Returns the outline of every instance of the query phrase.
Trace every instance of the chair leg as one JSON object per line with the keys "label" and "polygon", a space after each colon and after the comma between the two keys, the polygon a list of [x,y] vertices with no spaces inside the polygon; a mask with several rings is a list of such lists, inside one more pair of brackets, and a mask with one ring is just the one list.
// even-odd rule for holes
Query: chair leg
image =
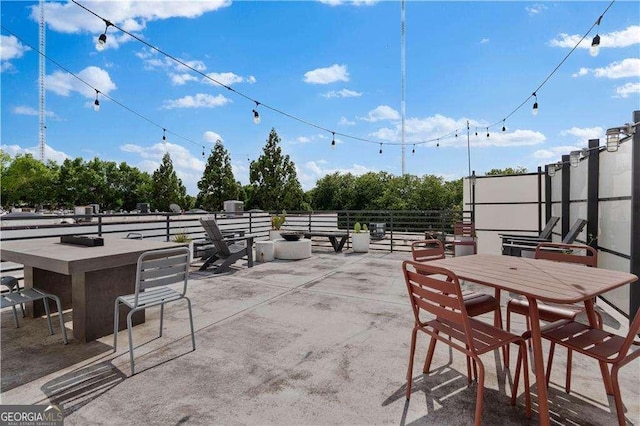
{"label": "chair leg", "polygon": [[19,328],[19,322],[18,320],[17,309],[15,305],[13,307],[12,305],[13,315],[14,321],[16,328]]}
{"label": "chair leg", "polygon": [[65,345],[68,344],[66,329],[64,325],[63,312],[62,310],[60,298],[54,295],[50,295],[49,297],[51,297],[55,302],[57,306],[60,324],[63,337],[63,342]]}
{"label": "chair leg", "polygon": [[567,361],[566,378],[565,389],[566,393],[570,393],[571,385],[571,377],[572,355],[572,350],[567,348]]}
{"label": "chair leg", "polygon": [[114,336],[113,351],[116,352],[117,348],[117,338],[119,326],[119,300],[117,297],[115,301],[114,316]]}
{"label": "chair leg", "polygon": [[[510,332],[511,320],[511,311],[509,307],[509,305],[507,305],[506,316],[506,331]],[[510,345],[506,345],[505,352],[505,366],[507,367],[509,366],[510,356]]]}
{"label": "chair leg", "polygon": [[54,333],[51,320],[50,311],[50,310],[47,297],[43,297],[42,301],[43,301],[45,311],[47,318],[50,335],[53,335]]}
{"label": "chair leg", "polygon": [[406,399],[408,400],[410,399],[412,383],[412,373],[415,351],[417,335],[417,330],[415,326],[412,331],[411,339],[409,364],[407,374],[407,382]]}
{"label": "chair leg", "polygon": [[[494,316],[494,325],[498,328],[503,329],[503,325],[501,312],[500,303],[499,298],[498,300],[498,305],[495,311]],[[502,349],[503,355],[503,359],[504,367],[507,368],[509,367],[508,360],[508,355],[509,345],[505,345]],[[500,291],[496,291],[497,298],[500,297],[499,292]]]}
{"label": "chair leg", "polygon": [[478,378],[477,393],[476,404],[474,426],[481,426],[482,411],[484,391],[484,386],[485,370],[482,363],[478,358],[477,361],[474,357],[474,366],[477,362],[479,371]]}
{"label": "chair leg", "polygon": [[132,334],[132,314],[136,311],[134,310],[130,310],[130,311],[127,315],[127,323],[129,342],[129,348],[131,367],[131,376],[135,375],[135,369],[133,349]]}
{"label": "chair leg", "polygon": [[616,410],[618,421],[618,425],[622,426],[626,425],[626,420],[624,414],[624,408],[619,385],[618,376],[619,369],[622,365],[615,365],[612,367],[611,374],[613,391]]}
{"label": "chair leg", "polygon": [[516,370],[514,374],[514,381],[511,399],[511,406],[516,404],[517,393],[519,382],[520,371],[523,370],[525,393],[525,402],[526,414],[529,419],[532,415],[531,406],[530,386],[528,365],[527,344],[523,341],[519,343],[518,359],[517,359]]}
{"label": "chair leg", "polygon": [[[423,368],[423,372],[424,374],[428,374],[430,370],[430,367],[432,360],[437,340],[436,338],[432,336],[430,342],[429,347]],[[435,331],[436,334],[438,334],[438,331]]]}
{"label": "chair leg", "polygon": [[163,319],[164,307],[164,303],[161,304],[160,315],[160,324],[159,337],[162,337],[163,327]]}
{"label": "chair leg", "polygon": [[192,343],[193,350],[195,351],[196,347],[195,338],[194,326],[193,319],[191,302],[189,298],[185,297],[188,303],[189,316],[190,322],[191,331]]}
{"label": "chair leg", "polygon": [[549,386],[551,370],[552,366],[554,353],[555,349],[555,343],[551,341],[550,345],[549,354],[547,365],[546,375],[545,379],[547,388]]}

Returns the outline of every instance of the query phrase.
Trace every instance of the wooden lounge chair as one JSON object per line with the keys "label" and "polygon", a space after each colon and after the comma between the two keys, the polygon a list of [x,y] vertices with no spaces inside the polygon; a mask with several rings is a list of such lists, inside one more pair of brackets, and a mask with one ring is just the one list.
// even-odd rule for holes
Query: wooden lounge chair
{"label": "wooden lounge chair", "polygon": [[[570,351],[576,351],[592,358],[612,365],[611,374],[613,392],[618,422],[620,426],[626,425],[623,402],[622,401],[618,378],[619,369],[640,355],[640,348],[631,351],[631,345],[639,345],[634,340],[640,331],[640,309],[635,314],[635,318],[629,328],[627,336],[623,337],[570,320],[563,320],[550,324],[542,329],[542,337],[549,340],[553,344],[557,344],[565,347]],[[553,353],[551,351],[548,363],[550,369]],[[567,364],[568,374],[571,375],[571,364]],[[547,387],[550,377],[547,373]]]}
{"label": "wooden lounge chair", "polygon": [[[253,235],[244,235],[237,237],[231,237],[223,235],[216,222],[214,217],[204,217],[199,220],[213,247],[213,251],[206,259],[200,269],[201,271],[207,269],[212,265],[216,265],[215,273],[220,273],[228,270],[231,265],[243,257],[247,256],[249,269],[253,266]],[[200,246],[201,251],[206,249]]]}
{"label": "wooden lounge chair", "polygon": [[[480,355],[513,343],[519,346],[519,362],[516,368],[511,396],[511,404],[515,405],[521,368],[524,374],[526,416],[531,417],[531,408],[526,343],[522,337],[469,317],[464,302],[458,278],[454,273],[447,269],[434,266],[427,263],[420,263],[412,261],[404,261],[402,267],[414,315],[414,326],[412,332],[409,364],[407,374],[407,382],[406,399],[410,399],[411,393],[413,364],[418,330],[432,337],[432,341],[436,339],[472,358],[479,368],[475,416],[475,425],[481,425],[485,370]],[[428,366],[424,366],[423,373],[428,373]]]}
{"label": "wooden lounge chair", "polygon": [[535,236],[524,235],[510,234],[499,234],[499,236],[502,240],[502,244],[503,254],[510,254],[505,252],[505,247],[504,245],[509,243],[514,240],[527,240],[525,241],[534,240],[540,242],[551,241],[552,232],[560,218],[553,215],[547,222],[544,228],[539,235]]}
{"label": "wooden lounge chair", "polygon": [[[505,255],[520,257],[523,251],[534,251],[537,245],[538,244],[544,242],[552,242],[548,240],[541,240],[534,238],[514,238],[505,243],[502,244],[502,253]],[[561,244],[573,244],[582,230],[587,225],[587,220],[583,219],[577,219],[566,235],[562,238]]]}

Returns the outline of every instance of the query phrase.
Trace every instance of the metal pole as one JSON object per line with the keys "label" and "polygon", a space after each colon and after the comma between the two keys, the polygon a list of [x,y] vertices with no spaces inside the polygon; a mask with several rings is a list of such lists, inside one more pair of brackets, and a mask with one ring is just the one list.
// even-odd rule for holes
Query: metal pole
{"label": "metal pole", "polygon": [[401,141],[402,163],[401,165],[402,175],[406,174],[405,163],[405,117],[406,113],[405,94],[406,65],[405,44],[405,1],[403,0],[401,2]]}

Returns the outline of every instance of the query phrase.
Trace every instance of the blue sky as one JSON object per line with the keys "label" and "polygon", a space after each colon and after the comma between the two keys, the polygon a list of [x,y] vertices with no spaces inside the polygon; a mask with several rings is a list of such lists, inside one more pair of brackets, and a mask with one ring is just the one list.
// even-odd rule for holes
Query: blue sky
{"label": "blue sky", "polygon": [[[105,50],[97,51],[94,42],[104,30],[104,22],[71,2],[46,2],[46,55],[93,86],[88,87],[48,60],[46,64],[47,157],[60,163],[65,157],[122,161],[151,173],[168,150],[179,175],[193,196],[204,168],[203,147],[207,154],[219,137],[230,154],[237,180],[247,184],[249,160],[257,159],[272,126],[282,138],[282,149],[296,163],[299,180],[307,191],[326,173],[381,171],[401,175],[401,135],[401,3],[394,1],[323,1],[289,2],[227,1],[80,1],[85,7],[193,67],[198,73],[183,67],[111,26]],[[507,131],[502,133],[502,120],[531,95],[604,11],[609,2],[502,2],[406,2],[406,79],[405,172],[416,175],[433,174],[452,179],[468,175],[466,121],[471,123],[471,166],[479,175],[493,168],[520,166],[533,170],[587,144],[589,138],[603,138],[607,128],[623,125],[640,106],[640,6],[635,1],[616,1],[590,35],[538,92],[539,114],[532,116],[532,98],[505,122]],[[38,158],[38,3],[22,1],[2,1],[1,65],[2,149],[11,154],[30,152]],[[253,99],[329,130],[321,130],[259,106],[260,124],[252,123],[254,103],[206,79],[205,74]],[[148,121],[101,96],[99,112],[94,111],[95,88],[152,121]],[[597,30],[602,39],[599,56],[590,56],[588,48]],[[336,149],[331,149],[332,131],[374,141],[365,142],[338,135]],[[485,127],[498,122],[487,139]],[[438,142],[420,143],[450,134]],[[163,144],[161,128],[168,129]],[[461,128],[457,138],[450,133]]]}

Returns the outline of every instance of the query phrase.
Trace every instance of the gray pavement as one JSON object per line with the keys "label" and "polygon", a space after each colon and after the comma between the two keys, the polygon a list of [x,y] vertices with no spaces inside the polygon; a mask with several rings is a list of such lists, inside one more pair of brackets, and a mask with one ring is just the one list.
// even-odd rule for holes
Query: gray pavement
{"label": "gray pavement", "polygon": [[[477,386],[467,383],[465,357],[438,344],[430,375],[423,375],[420,371],[428,343],[425,335],[419,337],[411,402],[404,397],[412,317],[400,266],[409,253],[335,253],[314,247],[313,256],[307,260],[260,263],[249,269],[239,261],[232,272],[222,275],[193,271],[187,292],[193,303],[197,350],[191,351],[187,309],[182,302],[170,304],[165,309],[164,335],[158,339],[159,309],[148,310],[146,323],[134,328],[134,338],[137,375],[130,377],[126,330],[119,333],[117,354],[112,352],[113,335],[85,345],[73,340],[63,347],[59,333],[49,337],[45,319],[22,319],[20,328],[15,330],[10,310],[1,311],[1,404],[63,404],[67,425],[178,424],[472,424]],[[571,394],[564,393],[565,350],[556,350],[549,400],[553,424],[616,424],[613,398],[606,396],[596,362],[575,354]],[[525,417],[522,380],[516,407],[508,405],[513,372],[503,368],[498,352],[483,355],[487,371],[483,424],[537,424],[535,384],[532,389],[534,413],[532,420]],[[620,379],[628,422],[640,425],[640,369],[637,360],[623,368]],[[607,329],[624,335],[628,322],[601,302]],[[523,317],[514,316],[516,330],[524,329]],[[67,328],[71,328],[71,312],[64,313]],[[509,295],[503,295],[503,309]]]}

